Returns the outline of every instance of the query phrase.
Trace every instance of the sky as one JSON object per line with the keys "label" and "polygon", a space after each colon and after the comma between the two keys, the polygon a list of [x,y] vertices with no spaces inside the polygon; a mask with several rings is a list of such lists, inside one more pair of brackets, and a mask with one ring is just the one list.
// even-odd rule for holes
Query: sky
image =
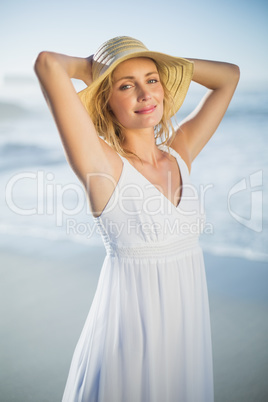
{"label": "sky", "polygon": [[40,0],[1,0],[0,5],[0,78],[8,74],[33,74],[33,61],[41,50],[49,50],[77,56],[85,57],[95,52],[104,41],[115,36],[126,35],[134,37],[142,41],[149,49],[166,53],[176,56],[226,61],[240,65],[242,84],[255,84],[268,86],[268,53],[267,49],[268,27],[268,0],[226,0],[222,1],[212,0],[131,0],[94,0]]}

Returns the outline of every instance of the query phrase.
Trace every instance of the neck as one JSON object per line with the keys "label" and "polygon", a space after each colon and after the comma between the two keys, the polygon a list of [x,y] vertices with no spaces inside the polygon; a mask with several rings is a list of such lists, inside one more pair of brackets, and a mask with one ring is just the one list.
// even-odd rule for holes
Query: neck
{"label": "neck", "polygon": [[154,131],[151,127],[150,129],[136,130],[124,132],[124,139],[122,145],[123,149],[131,152],[135,154],[140,158],[142,162],[146,162],[152,164],[156,164],[159,156],[160,152],[155,142]]}

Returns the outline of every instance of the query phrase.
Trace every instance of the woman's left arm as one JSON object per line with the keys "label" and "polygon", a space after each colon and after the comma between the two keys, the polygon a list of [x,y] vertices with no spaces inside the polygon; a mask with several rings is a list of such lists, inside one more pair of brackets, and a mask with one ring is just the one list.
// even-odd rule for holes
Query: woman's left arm
{"label": "woman's left arm", "polygon": [[191,163],[209,140],[216,130],[222,119],[227,109],[235,90],[239,80],[240,72],[239,67],[233,64],[228,63],[193,59],[187,59],[194,62],[194,72],[192,80],[208,88],[208,91],[200,103],[194,111],[182,121],[175,137],[172,147],[176,147],[181,148],[181,144],[187,154],[187,158],[190,166]]}

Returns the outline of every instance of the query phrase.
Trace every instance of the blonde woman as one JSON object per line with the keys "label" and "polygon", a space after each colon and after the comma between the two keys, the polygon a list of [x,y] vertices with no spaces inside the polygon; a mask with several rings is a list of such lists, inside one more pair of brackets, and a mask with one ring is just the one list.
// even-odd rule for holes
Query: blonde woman
{"label": "blonde woman", "polygon": [[[63,402],[187,402],[209,402],[213,400],[213,376],[209,311],[202,250],[198,242],[199,232],[196,228],[204,218],[197,194],[190,181],[191,164],[215,131],[226,111],[239,79],[239,68],[233,64],[175,57],[149,50],[138,40],[127,37],[118,37],[105,42],[94,55],[87,58],[77,58],[50,52],[40,52],[35,64],[35,70],[59,131],[68,161],[85,188],[94,219],[99,227],[107,251],[93,303],[74,354],[63,398]],[[192,80],[209,89],[199,106],[182,122],[177,130],[173,129],[170,118],[179,110]],[[82,79],[88,86],[77,96],[70,78]]]}

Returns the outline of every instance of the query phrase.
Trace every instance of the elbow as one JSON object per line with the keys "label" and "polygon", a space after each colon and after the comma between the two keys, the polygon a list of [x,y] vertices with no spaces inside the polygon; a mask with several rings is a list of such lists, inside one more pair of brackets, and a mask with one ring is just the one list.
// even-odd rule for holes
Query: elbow
{"label": "elbow", "polygon": [[240,69],[238,65],[232,64],[231,63],[232,72],[232,76],[234,84],[237,85],[239,81],[240,77]]}
{"label": "elbow", "polygon": [[226,63],[226,68],[225,73],[223,77],[222,88],[224,88],[225,87],[229,92],[229,90],[233,91],[235,90],[240,78],[240,69],[238,65],[230,63]]}
{"label": "elbow", "polygon": [[53,60],[53,56],[51,52],[45,51],[43,51],[39,53],[35,61],[34,62],[34,71],[39,78],[43,71],[47,71],[50,67]]}
{"label": "elbow", "polygon": [[38,75],[39,72],[42,67],[44,66],[47,55],[47,52],[43,51],[41,52],[40,52],[34,62],[34,66],[33,67],[36,74]]}

